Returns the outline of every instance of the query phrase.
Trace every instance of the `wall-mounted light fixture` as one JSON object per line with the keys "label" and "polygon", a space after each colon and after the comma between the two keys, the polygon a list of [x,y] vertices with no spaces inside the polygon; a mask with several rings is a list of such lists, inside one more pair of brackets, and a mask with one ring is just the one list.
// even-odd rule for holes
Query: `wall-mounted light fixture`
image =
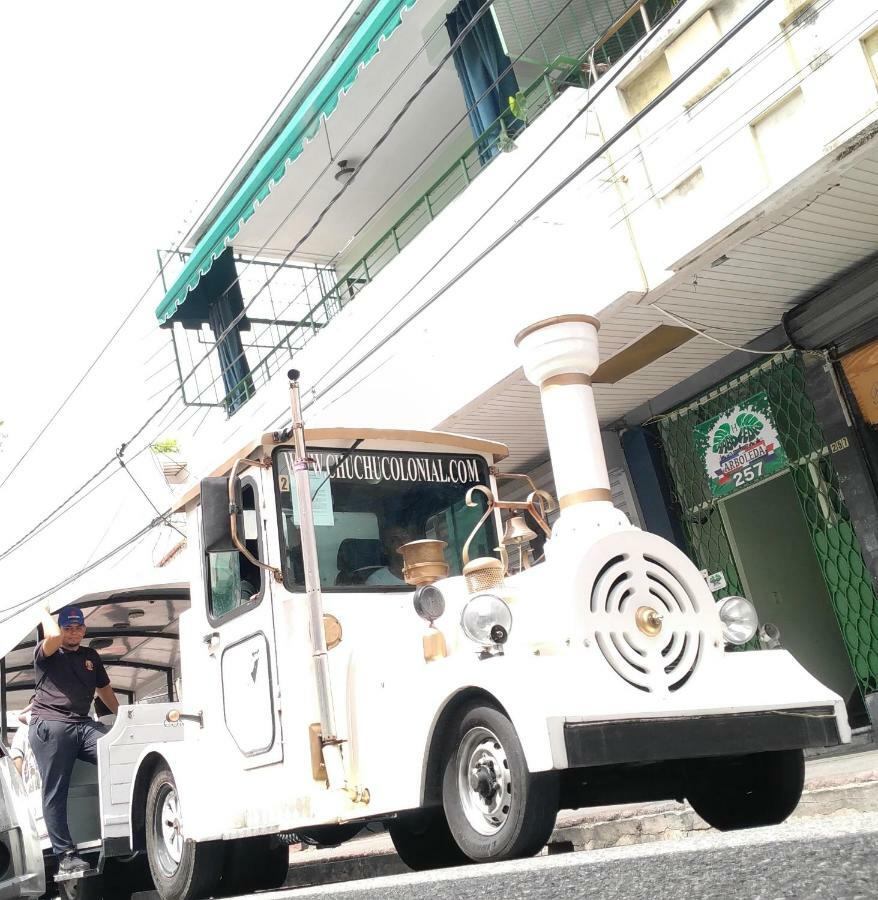
{"label": "wall-mounted light fixture", "polygon": [[352,178],[356,170],[354,166],[346,159],[337,161],[339,169],[335,172],[334,177],[339,183],[346,184]]}

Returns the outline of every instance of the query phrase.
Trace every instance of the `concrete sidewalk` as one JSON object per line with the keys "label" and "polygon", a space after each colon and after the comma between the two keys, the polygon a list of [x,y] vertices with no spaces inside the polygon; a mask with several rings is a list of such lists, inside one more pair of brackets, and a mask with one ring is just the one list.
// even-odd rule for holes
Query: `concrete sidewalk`
{"label": "concrete sidewalk", "polygon": [[[688,805],[670,802],[592,808],[560,813],[552,836],[545,852],[550,854],[622,846],[653,841],[680,839],[710,828]],[[802,800],[793,818],[800,818],[856,812],[878,812],[878,749],[871,745],[850,746],[848,752],[809,758],[806,762],[806,783]],[[337,848],[327,849],[307,849],[291,853],[291,867],[286,886],[300,887],[410,872],[397,856],[388,835],[380,833],[355,839]]]}

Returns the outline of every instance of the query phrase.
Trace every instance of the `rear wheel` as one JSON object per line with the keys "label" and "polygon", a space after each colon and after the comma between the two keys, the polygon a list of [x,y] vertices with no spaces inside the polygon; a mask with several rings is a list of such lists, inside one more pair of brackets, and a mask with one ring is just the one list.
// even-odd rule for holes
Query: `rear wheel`
{"label": "rear wheel", "polygon": [[725,831],[778,824],[788,818],[798,805],[804,785],[804,757],[801,749],[766,752],[730,758],[700,760],[694,763],[695,773],[687,791],[687,798],[695,811],[710,825],[720,831]]}
{"label": "rear wheel", "polygon": [[460,718],[451,741],[443,778],[443,803],[450,831],[457,844],[470,859],[477,862],[510,859],[531,856],[543,848],[551,835],[558,809],[558,781],[556,772],[530,773],[521,744],[508,717],[491,706],[473,706]]}
{"label": "rear wheel", "polygon": [[220,842],[196,842],[185,839],[181,808],[173,773],[165,766],[160,766],[153,775],[146,801],[146,845],[151,873],[157,891],[162,900],[195,900],[209,896],[216,886],[222,873],[221,863],[222,851]]}
{"label": "rear wheel", "polygon": [[403,863],[415,871],[429,870],[457,866],[467,864],[471,861],[458,846],[451,833],[444,813],[441,808],[432,808],[417,811],[393,821],[388,828],[394,846]]}
{"label": "rear wheel", "polygon": [[226,897],[249,893],[257,890],[276,889],[282,886],[286,880],[289,868],[289,847],[285,844],[280,844],[271,835],[252,838],[240,839],[225,843],[222,879],[219,887],[218,896]]}

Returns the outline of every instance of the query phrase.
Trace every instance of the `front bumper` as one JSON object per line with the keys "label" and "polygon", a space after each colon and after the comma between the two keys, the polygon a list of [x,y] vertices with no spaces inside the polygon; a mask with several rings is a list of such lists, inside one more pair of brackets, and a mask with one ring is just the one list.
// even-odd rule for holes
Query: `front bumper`
{"label": "front bumper", "polygon": [[683,718],[653,718],[565,723],[563,734],[568,766],[572,768],[590,766],[746,754],[755,752],[833,746],[842,742],[835,711],[832,706],[814,707],[694,716]]}

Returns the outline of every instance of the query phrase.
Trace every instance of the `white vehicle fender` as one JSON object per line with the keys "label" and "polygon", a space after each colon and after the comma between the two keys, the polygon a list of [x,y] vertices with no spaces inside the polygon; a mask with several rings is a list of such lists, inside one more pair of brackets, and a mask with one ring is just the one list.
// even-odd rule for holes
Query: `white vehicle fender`
{"label": "white vehicle fender", "polygon": [[553,768],[553,758],[549,730],[544,707],[532,699],[532,690],[507,666],[479,666],[477,671],[470,669],[467,681],[462,683],[455,677],[452,683],[446,683],[435,707],[435,712],[426,737],[421,779],[421,802],[436,801],[441,782],[439,755],[444,748],[440,739],[465,705],[482,702],[500,708],[509,718],[522,746],[528,768],[532,772],[546,771]]}
{"label": "white vehicle fender", "polygon": [[210,767],[205,765],[204,755],[199,756],[196,752],[197,748],[181,741],[172,743],[147,745],[141,753],[134,767],[130,791],[130,824],[132,849],[145,850],[145,821],[147,797],[154,773],[160,766],[168,766],[174,777],[181,810],[185,810],[184,826],[187,837],[201,837],[205,824],[198,820],[210,806],[203,802],[205,786],[211,779]]}

